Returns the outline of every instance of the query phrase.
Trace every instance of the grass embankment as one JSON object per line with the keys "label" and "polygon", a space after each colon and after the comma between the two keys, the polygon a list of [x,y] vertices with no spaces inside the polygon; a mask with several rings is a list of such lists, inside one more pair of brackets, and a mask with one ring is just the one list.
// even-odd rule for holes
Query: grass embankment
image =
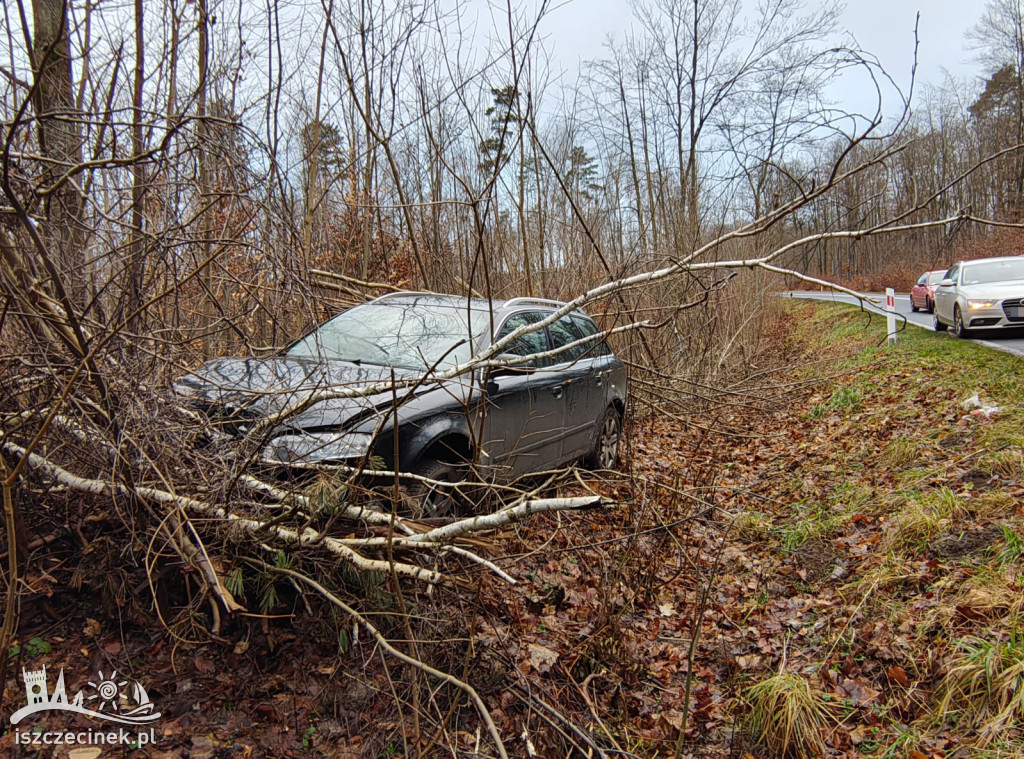
{"label": "grass embankment", "polygon": [[[666,413],[636,420],[630,433],[630,479],[604,483],[625,501],[624,508],[528,527],[507,547],[520,583],[503,602],[515,629],[514,667],[617,748],[641,756],[864,756],[881,757],[1024,756],[1019,726],[1024,713],[1024,649],[1022,584],[1024,465],[1024,360],[928,331],[910,328],[893,348],[885,346],[884,319],[831,303],[783,302],[752,362],[752,378],[743,387],[721,388],[718,406],[683,418]],[[1001,409],[988,415],[962,404],[974,396]]]}
{"label": "grass embankment", "polygon": [[[825,736],[832,749],[861,755],[893,757],[1024,756],[1021,728],[1024,717],[1024,517],[1024,360],[924,330],[909,328],[892,348],[884,345],[884,320],[833,304],[787,304],[791,341],[812,361],[798,372],[818,387],[791,409],[793,419],[780,430],[800,451],[790,463],[790,478],[763,494],[766,508],[736,510],[734,525],[747,553],[760,554],[761,573],[774,572],[778,581],[760,584],[741,617],[747,623],[774,617],[786,630],[787,661],[772,666],[788,678],[748,672],[756,685],[744,691],[752,732],[771,753],[812,753],[819,733],[812,723],[827,714]],[[774,596],[780,592],[793,603],[790,619],[779,618]],[[804,675],[809,687],[793,689],[793,675]],[[976,408],[975,397],[1000,409]]]}

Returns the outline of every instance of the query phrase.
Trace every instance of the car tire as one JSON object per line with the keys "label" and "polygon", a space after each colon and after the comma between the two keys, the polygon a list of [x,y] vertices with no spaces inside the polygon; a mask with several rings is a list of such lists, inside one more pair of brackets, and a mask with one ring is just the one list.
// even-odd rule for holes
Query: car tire
{"label": "car tire", "polygon": [[934,313],[934,302],[930,299],[926,298],[925,305],[925,311],[928,313]]}
{"label": "car tire", "polygon": [[593,448],[584,461],[586,468],[593,470],[612,469],[617,462],[622,434],[622,416],[615,407],[609,407],[605,412],[598,427]]}
{"label": "car tire", "polygon": [[939,318],[937,311],[933,311],[933,327],[936,332],[947,332],[947,327]]}
{"label": "car tire", "polygon": [[[458,512],[462,505],[462,499],[453,487],[444,487],[420,480],[409,480],[402,484],[402,493],[405,503],[402,511],[416,518],[429,518],[447,516]],[[463,467],[453,463],[426,457],[415,465],[409,473],[441,483],[459,483],[462,479]]]}
{"label": "car tire", "polygon": [[919,309],[915,303],[913,299],[913,297],[910,298],[911,304],[911,311],[915,313],[919,311]]}
{"label": "car tire", "polygon": [[956,337],[963,339],[969,338],[971,333],[965,326],[961,310],[958,305],[954,307],[954,322],[953,326]]}

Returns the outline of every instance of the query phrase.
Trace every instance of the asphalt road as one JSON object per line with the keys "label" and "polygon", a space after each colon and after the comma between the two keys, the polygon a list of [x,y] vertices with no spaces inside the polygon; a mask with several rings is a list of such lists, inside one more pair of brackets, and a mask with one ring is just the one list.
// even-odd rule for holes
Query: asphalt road
{"label": "asphalt road", "polygon": [[[1024,356],[1024,329],[981,331],[971,340],[988,347],[1017,355]],[[934,321],[931,314],[911,311],[909,294],[896,294],[895,303],[897,313],[905,317],[908,323],[931,330]],[[780,294],[784,297],[806,298],[852,304],[858,304],[857,298],[841,293],[804,291]],[[871,297],[876,298],[881,305],[877,307],[868,306],[872,310],[884,315],[884,294],[876,293],[866,293]],[[897,316],[897,326],[899,329],[899,316]],[[949,339],[957,339],[951,335]]]}

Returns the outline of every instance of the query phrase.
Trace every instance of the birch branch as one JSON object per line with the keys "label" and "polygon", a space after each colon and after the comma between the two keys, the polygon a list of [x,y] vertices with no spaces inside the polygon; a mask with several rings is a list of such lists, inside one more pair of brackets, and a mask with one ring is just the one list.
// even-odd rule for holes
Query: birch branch
{"label": "birch branch", "polygon": [[10,454],[25,458],[26,464],[56,482],[77,491],[101,495],[131,495],[207,516],[217,517],[255,537],[268,532],[284,542],[308,546],[322,546],[328,551],[363,571],[389,572],[393,569],[397,574],[430,583],[446,581],[445,576],[438,572],[403,563],[392,564],[386,561],[366,558],[336,538],[327,537],[310,528],[294,531],[279,525],[268,525],[259,520],[236,515],[218,506],[153,488],[143,487],[128,488],[123,484],[77,476],[38,454],[29,453],[22,447],[7,441],[2,446]]}

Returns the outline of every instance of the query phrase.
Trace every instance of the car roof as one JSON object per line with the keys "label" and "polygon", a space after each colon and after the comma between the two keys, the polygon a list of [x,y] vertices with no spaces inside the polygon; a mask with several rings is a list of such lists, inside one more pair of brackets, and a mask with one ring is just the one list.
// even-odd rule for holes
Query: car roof
{"label": "car roof", "polygon": [[[566,306],[564,302],[549,299],[528,297],[517,297],[506,300],[492,300],[455,295],[413,291],[399,291],[382,295],[368,303],[392,303],[454,308],[469,308],[485,312],[489,310],[496,311],[524,307],[536,307],[556,309]],[[573,313],[582,314],[582,311],[574,310]]]}
{"label": "car roof", "polygon": [[970,265],[994,262],[1002,261],[1021,260],[1024,256],[1017,255],[1015,256],[1003,256],[991,257],[969,260],[961,261],[960,265]]}

